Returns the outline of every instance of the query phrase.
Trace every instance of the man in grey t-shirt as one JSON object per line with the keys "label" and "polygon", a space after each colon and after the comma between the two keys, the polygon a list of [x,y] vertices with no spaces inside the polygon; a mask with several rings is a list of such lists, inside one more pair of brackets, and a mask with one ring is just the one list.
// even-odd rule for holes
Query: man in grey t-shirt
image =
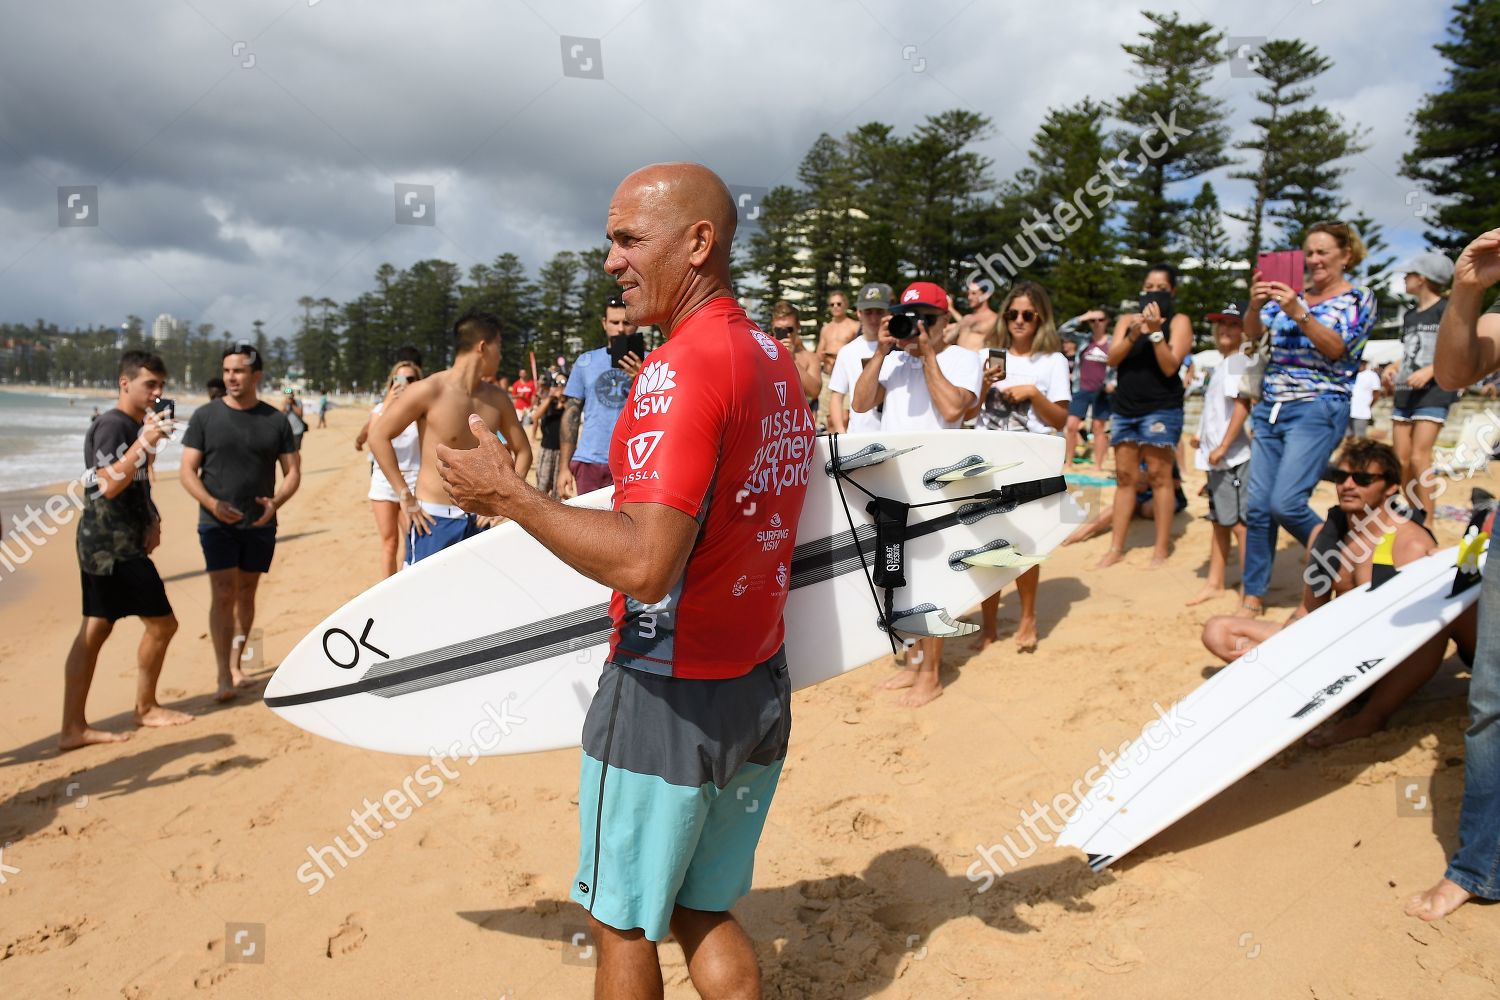
{"label": "man in grey t-shirt", "polygon": [[[259,399],[258,388],[263,374],[261,357],[251,345],[241,344],[224,351],[222,372],[227,394],[194,411],[184,438],[180,474],[182,485],[201,507],[198,531],[211,585],[210,631],[218,666],[218,701],[230,700],[247,682],[240,668],[240,658],[254,618],[255,596],[260,576],[270,568],[276,542],[276,513],[300,486],[300,457],[290,424],[281,411]],[[276,466],[282,470],[281,486],[276,488]]]}

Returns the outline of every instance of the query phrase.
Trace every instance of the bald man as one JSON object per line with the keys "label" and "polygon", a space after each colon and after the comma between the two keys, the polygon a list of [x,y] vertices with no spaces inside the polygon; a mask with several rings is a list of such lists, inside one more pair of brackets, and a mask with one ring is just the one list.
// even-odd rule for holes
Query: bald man
{"label": "bald man", "polygon": [[791,550],[812,461],[815,429],[791,354],[749,320],[730,291],[730,252],[736,209],[724,183],[704,166],[670,162],[640,169],[620,183],[608,209],[606,271],[618,281],[630,323],[660,325],[668,340],[645,359],[614,430],[609,459],[616,487],[611,511],[566,506],[522,482],[492,434],[470,451],[438,450],[446,490],[465,510],[512,518],[572,568],[612,588],[612,634],[599,686],[585,721],[579,795],[581,849],[571,897],[588,910],[599,955],[595,997],[662,997],[663,986],[656,946],[670,932],[682,946],[694,985],[705,998],[759,998],[760,980],[752,944],[729,911],[750,888],[756,848],[785,757],[791,721],[782,614],[790,579]]}

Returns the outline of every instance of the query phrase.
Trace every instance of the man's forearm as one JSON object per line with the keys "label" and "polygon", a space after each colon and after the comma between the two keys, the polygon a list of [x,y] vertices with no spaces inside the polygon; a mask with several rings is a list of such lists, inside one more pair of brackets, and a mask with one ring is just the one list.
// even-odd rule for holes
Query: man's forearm
{"label": "man's forearm", "polygon": [[391,438],[386,435],[382,428],[382,422],[377,420],[372,428],[372,432],[368,440],[369,451],[397,497],[404,497],[410,490],[401,471]]}
{"label": "man's forearm", "polygon": [[1487,374],[1496,359],[1486,357],[1486,342],[1478,336],[1477,327],[1483,300],[1484,289],[1469,285],[1457,285],[1451,292],[1439,327],[1433,370],[1437,382],[1443,390],[1456,391],[1467,387]]}
{"label": "man's forearm", "polygon": [[300,487],[301,472],[300,467],[300,458],[294,458],[288,469],[284,471],[282,480],[273,496],[273,505],[279,509],[297,492]]}
{"label": "man's forearm", "polygon": [[866,362],[854,386],[850,407],[854,412],[863,413],[872,410],[878,403],[879,375],[886,355],[878,352]]}
{"label": "man's forearm", "polygon": [[598,510],[567,505],[528,485],[507,503],[505,513],[557,557],[579,573],[611,589],[651,604],[659,598],[653,589],[669,590],[675,579],[663,581],[659,568],[653,568],[650,559],[620,559],[619,552],[642,552],[640,535],[634,520],[624,511]]}
{"label": "man's forearm", "polygon": [[580,401],[570,397],[565,405],[560,426],[559,443],[559,460],[561,469],[568,469],[574,454],[580,430],[582,406]]}
{"label": "man's forearm", "polygon": [[967,403],[964,392],[950,382],[943,374],[937,363],[936,355],[923,358],[924,378],[929,394],[938,413],[947,421],[954,421],[962,419]]}
{"label": "man's forearm", "polygon": [[209,492],[203,483],[197,467],[185,464],[180,467],[179,479],[184,488],[195,501],[201,506],[211,510],[216,503],[216,499]]}

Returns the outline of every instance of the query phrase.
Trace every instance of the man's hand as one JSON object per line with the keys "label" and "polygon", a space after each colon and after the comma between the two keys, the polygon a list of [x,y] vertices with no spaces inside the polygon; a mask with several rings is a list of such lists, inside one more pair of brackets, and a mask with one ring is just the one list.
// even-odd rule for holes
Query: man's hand
{"label": "man's hand", "polygon": [[404,492],[399,499],[399,505],[403,530],[414,530],[419,535],[430,535],[434,522],[432,516],[426,512],[417,498],[411,492]]}
{"label": "man's hand", "polygon": [[571,469],[559,466],[554,485],[559,499],[570,499],[577,495],[576,481]]}
{"label": "man's hand", "polygon": [[209,511],[215,518],[224,523],[232,525],[240,523],[245,517],[244,513],[225,500],[215,500]]}
{"label": "man's hand", "polygon": [[257,497],[256,502],[262,505],[264,509],[263,513],[251,523],[251,527],[261,527],[267,525],[275,515],[277,508],[273,499],[266,497]]}
{"label": "man's hand", "polygon": [[[1208,459],[1211,466],[1216,466],[1222,463],[1229,447],[1226,441],[1209,453]],[[1193,448],[1199,447],[1195,442]]]}
{"label": "man's hand", "polygon": [[633,352],[628,352],[625,356],[621,358],[618,364],[619,368],[627,373],[633,378],[637,376],[639,372],[642,360]]}
{"label": "man's hand", "polygon": [[142,434],[146,447],[154,452],[161,441],[165,438],[169,438],[174,428],[174,421],[160,412],[148,411],[145,418]]}
{"label": "man's hand", "polygon": [[1500,227],[1480,235],[1462,251],[1455,265],[1454,287],[1473,286],[1483,290],[1500,282]]}
{"label": "man's hand", "polygon": [[1201,446],[1201,439],[1199,435],[1195,434],[1189,436],[1188,442],[1189,448],[1193,450],[1198,450]]}
{"label": "man's hand", "polygon": [[504,516],[508,500],[526,484],[516,475],[512,456],[478,415],[469,415],[469,427],[479,443],[474,449],[458,450],[440,444],[437,449],[438,468],[446,491],[455,504],[468,512],[480,515]]}
{"label": "man's hand", "polygon": [[882,359],[892,351],[902,349],[903,341],[892,337],[889,332],[890,314],[888,313],[883,316],[877,337],[875,358]]}

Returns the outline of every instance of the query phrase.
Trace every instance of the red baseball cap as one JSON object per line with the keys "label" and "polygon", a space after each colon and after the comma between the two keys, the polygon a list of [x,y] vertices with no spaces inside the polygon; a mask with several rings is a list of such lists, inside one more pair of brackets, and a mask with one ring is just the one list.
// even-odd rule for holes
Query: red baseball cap
{"label": "red baseball cap", "polygon": [[948,312],[950,306],[948,296],[941,286],[931,282],[919,281],[909,284],[900,296],[900,305],[924,305],[938,310],[944,313]]}

